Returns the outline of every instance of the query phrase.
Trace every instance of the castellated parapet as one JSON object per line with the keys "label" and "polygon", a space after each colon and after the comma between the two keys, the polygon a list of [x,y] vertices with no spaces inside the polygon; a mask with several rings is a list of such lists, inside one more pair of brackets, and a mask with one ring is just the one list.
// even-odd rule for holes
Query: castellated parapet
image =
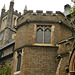
{"label": "castellated parapet", "polygon": [[63,22],[63,23],[68,25],[70,28],[71,26],[69,21],[68,23],[70,24],[67,24],[66,20],[67,21],[69,20],[64,16],[64,14],[62,12],[58,11],[55,12],[57,13],[53,13],[53,11],[46,11],[46,13],[42,13],[44,12],[42,10],[38,10],[35,12],[32,11],[34,10],[30,10],[28,11],[20,17],[18,18],[18,22],[17,26],[19,26],[24,23],[36,22],[40,22],[53,23],[59,23]]}

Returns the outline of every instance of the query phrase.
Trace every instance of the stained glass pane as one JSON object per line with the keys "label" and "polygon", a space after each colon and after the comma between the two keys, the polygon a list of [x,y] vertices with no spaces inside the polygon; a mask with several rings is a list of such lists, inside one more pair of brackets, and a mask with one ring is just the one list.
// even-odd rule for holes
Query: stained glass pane
{"label": "stained glass pane", "polygon": [[44,33],[44,43],[49,44],[51,43],[51,31],[48,29],[46,29]]}
{"label": "stained glass pane", "polygon": [[43,33],[42,29],[38,29],[37,32],[36,42],[39,43],[43,43]]}

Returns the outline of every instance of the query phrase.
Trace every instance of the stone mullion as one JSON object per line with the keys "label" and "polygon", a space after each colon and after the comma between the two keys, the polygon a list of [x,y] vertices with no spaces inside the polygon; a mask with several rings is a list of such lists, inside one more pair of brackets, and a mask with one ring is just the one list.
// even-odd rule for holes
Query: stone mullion
{"label": "stone mullion", "polygon": [[43,25],[43,45],[44,43],[44,33],[45,29]]}

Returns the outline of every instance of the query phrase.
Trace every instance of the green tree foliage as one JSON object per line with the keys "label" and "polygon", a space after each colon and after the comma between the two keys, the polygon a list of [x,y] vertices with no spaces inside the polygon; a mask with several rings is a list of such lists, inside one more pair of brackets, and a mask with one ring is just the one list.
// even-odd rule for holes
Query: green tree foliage
{"label": "green tree foliage", "polygon": [[11,68],[10,64],[7,63],[3,65],[0,64],[0,75],[11,75]]}
{"label": "green tree foliage", "polygon": [[70,7],[69,12],[70,10],[71,16],[71,17],[75,16],[75,4],[75,0],[72,0],[70,1],[74,3],[73,7]]}

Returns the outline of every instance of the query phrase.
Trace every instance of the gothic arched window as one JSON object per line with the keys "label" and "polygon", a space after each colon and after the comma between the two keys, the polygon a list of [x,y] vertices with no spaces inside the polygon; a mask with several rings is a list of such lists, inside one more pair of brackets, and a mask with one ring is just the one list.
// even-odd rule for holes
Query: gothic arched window
{"label": "gothic arched window", "polygon": [[51,30],[47,28],[44,32],[44,43],[49,44],[51,43]]}
{"label": "gothic arched window", "polygon": [[21,57],[22,51],[23,50],[16,52],[18,53],[17,60],[17,71],[20,71],[21,63],[21,59],[22,55]]}
{"label": "gothic arched window", "polygon": [[18,57],[17,66],[17,71],[20,71],[21,59],[21,55],[19,53]]}
{"label": "gothic arched window", "polygon": [[38,30],[37,28],[37,38],[36,39],[37,43],[43,43],[43,31],[40,27]]}
{"label": "gothic arched window", "polygon": [[36,36],[36,43],[37,43],[50,44],[51,42],[51,25],[37,25]]}

